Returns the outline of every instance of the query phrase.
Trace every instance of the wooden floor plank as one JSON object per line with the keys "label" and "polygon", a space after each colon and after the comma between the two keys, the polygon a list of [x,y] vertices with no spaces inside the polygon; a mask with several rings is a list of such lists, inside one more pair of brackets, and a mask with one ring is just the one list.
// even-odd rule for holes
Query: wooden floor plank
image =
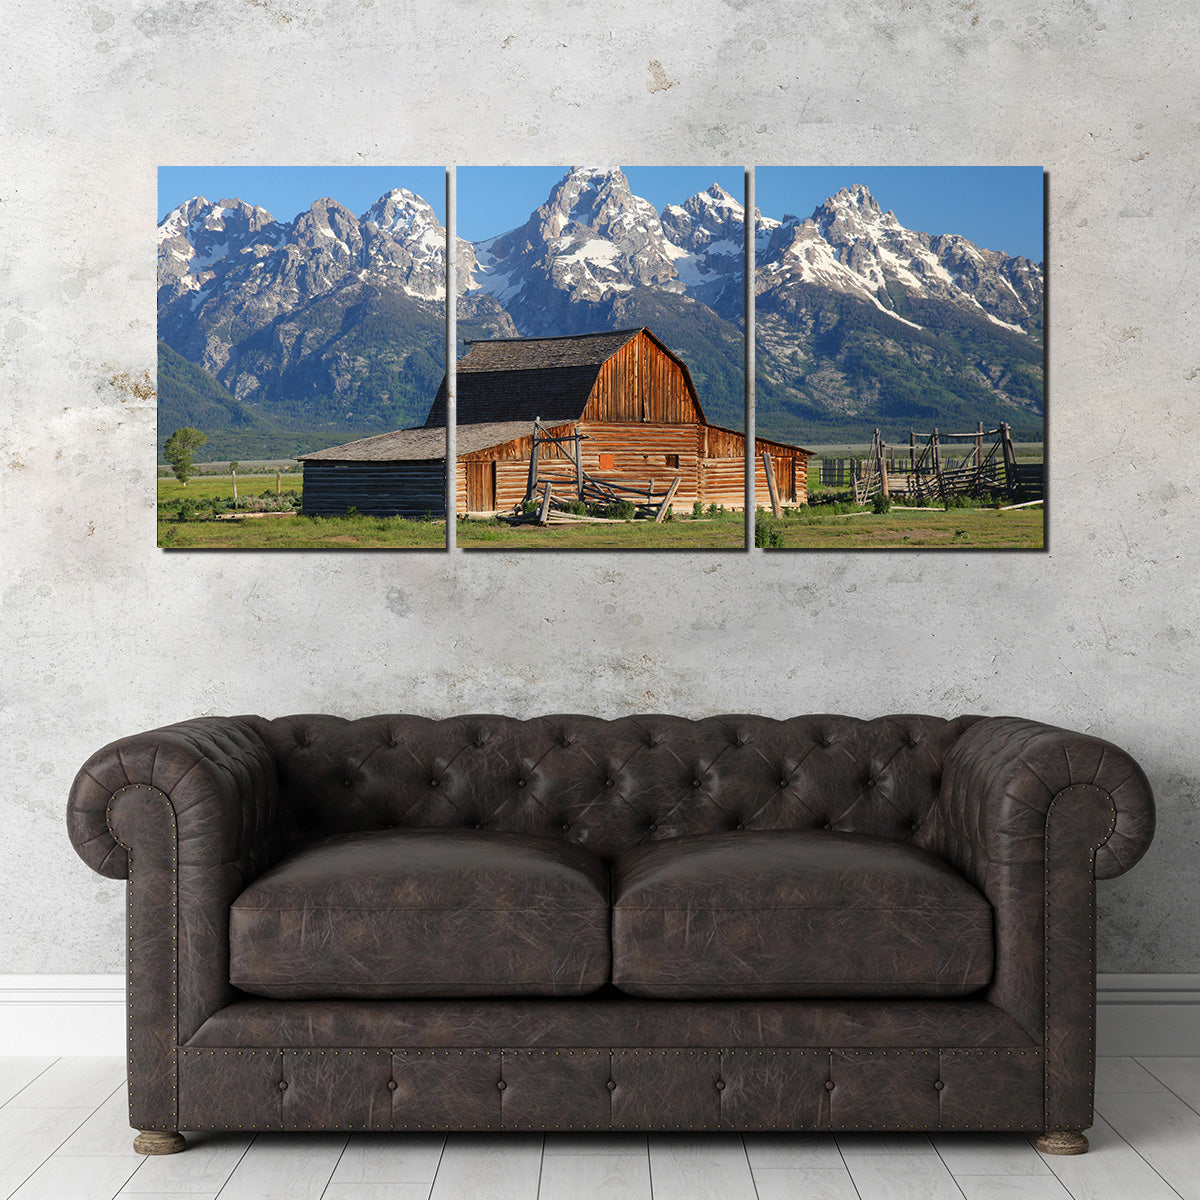
{"label": "wooden floor plank", "polygon": [[755,1176],[761,1169],[792,1168],[844,1170],[844,1163],[833,1135],[823,1134],[755,1134],[743,1135],[748,1158]]}
{"label": "wooden floor plank", "polygon": [[322,1200],[428,1200],[432,1185],[425,1183],[366,1182],[353,1184],[330,1183],[323,1195]]}
{"label": "wooden floor plank", "polygon": [[377,1183],[433,1184],[446,1140],[442,1134],[352,1134],[335,1171],[331,1184],[339,1185]]}
{"label": "wooden floor plank", "polygon": [[0,1197],[8,1197],[53,1154],[91,1114],[91,1110],[84,1108],[18,1108],[7,1106],[0,1109]]}
{"label": "wooden floor plank", "polygon": [[53,1057],[20,1057],[6,1056],[0,1058],[0,1107],[5,1104],[47,1069],[57,1060]]}
{"label": "wooden floor plank", "polygon": [[1074,1200],[1122,1200],[1127,1197],[1139,1200],[1177,1200],[1178,1195],[1146,1161],[1101,1117],[1097,1116],[1093,1125],[1086,1133],[1092,1149],[1085,1155],[1041,1155],[1047,1166],[1063,1184]]}
{"label": "wooden floor plank", "polygon": [[10,1100],[5,1107],[84,1108],[95,1109],[125,1082],[125,1060],[120,1057],[72,1057],[58,1059]]}
{"label": "wooden floor plank", "polygon": [[111,1156],[124,1157],[140,1163],[144,1157],[133,1150],[134,1130],[129,1126],[127,1093],[125,1087],[120,1087],[97,1107],[88,1119],[72,1135],[56,1153],[61,1156]]}
{"label": "wooden floor plank", "polygon": [[448,1137],[431,1193],[431,1200],[532,1200],[536,1197],[542,1161],[542,1135],[453,1135]]}
{"label": "wooden floor plank", "polygon": [[956,1182],[966,1200],[1071,1200],[1069,1193],[1054,1175],[1048,1173],[1044,1176],[1014,1175],[975,1175],[955,1177]]}
{"label": "wooden floor plank", "polygon": [[1174,1094],[1164,1093],[1112,1093],[1096,1096],[1097,1111],[1166,1181],[1185,1200],[1200,1200],[1200,1116]]}
{"label": "wooden floor plank", "polygon": [[756,1168],[753,1173],[757,1200],[858,1200],[858,1193],[846,1168],[800,1168]]}
{"label": "wooden floor plank", "polygon": [[647,1135],[615,1133],[581,1134],[547,1133],[545,1137],[544,1154],[550,1156],[578,1154],[595,1155],[609,1155],[624,1157],[647,1154]]}
{"label": "wooden floor plank", "polygon": [[735,1135],[676,1136],[650,1136],[649,1149],[651,1180],[654,1200],[746,1200],[754,1195],[754,1186],[749,1163],[741,1138]]}
{"label": "wooden floor plank", "polygon": [[928,1136],[924,1134],[903,1134],[840,1133],[835,1135],[837,1144],[844,1157],[848,1155],[859,1157],[866,1155],[876,1155],[892,1157],[913,1156],[936,1157],[936,1152]]}
{"label": "wooden floor plank", "polygon": [[1155,1080],[1173,1092],[1195,1110],[1200,1111],[1200,1058],[1179,1056],[1170,1058],[1152,1057],[1138,1058],[1137,1063],[1152,1075]]}
{"label": "wooden floor plank", "polygon": [[963,1200],[962,1193],[950,1173],[937,1155],[902,1154],[898,1155],[860,1154],[847,1158],[847,1167],[861,1200]]}
{"label": "wooden floor plank", "polygon": [[935,1148],[953,1176],[1046,1175],[1050,1170],[1022,1134],[936,1134],[932,1139]]}
{"label": "wooden floor plank", "polygon": [[122,1186],[137,1169],[138,1164],[130,1161],[127,1157],[105,1156],[53,1156],[40,1166],[19,1189],[12,1194],[12,1200],[111,1200],[121,1190]]}
{"label": "wooden floor plank", "polygon": [[190,1195],[194,1193],[216,1194],[223,1188],[253,1141],[254,1134],[217,1132],[187,1132],[188,1149],[181,1154],[145,1156],[141,1168],[129,1181],[121,1193],[121,1197],[136,1197],[140,1200],[146,1195]]}
{"label": "wooden floor plank", "polygon": [[[319,1200],[328,1185],[348,1138],[339,1134],[273,1134],[256,1137],[233,1171],[220,1195],[222,1200]],[[186,1159],[187,1152],[176,1157]]]}
{"label": "wooden floor plank", "polygon": [[1130,1057],[1102,1057],[1097,1059],[1095,1083],[1095,1093],[1110,1092],[1146,1092],[1161,1091],[1163,1086],[1137,1059]]}
{"label": "wooden floor plank", "polygon": [[593,1155],[548,1155],[543,1158],[538,1200],[580,1200],[592,1197],[602,1197],[606,1200],[650,1200],[651,1192],[648,1155],[618,1156],[609,1154]]}

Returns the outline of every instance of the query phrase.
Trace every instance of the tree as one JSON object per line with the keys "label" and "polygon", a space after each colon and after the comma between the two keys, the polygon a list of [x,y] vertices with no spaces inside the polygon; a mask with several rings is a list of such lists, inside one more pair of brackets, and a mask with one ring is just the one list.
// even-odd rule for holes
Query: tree
{"label": "tree", "polygon": [[207,435],[196,429],[189,427],[184,427],[174,431],[167,441],[164,449],[165,457],[172,467],[176,477],[185,487],[193,466],[193,453],[207,442]]}
{"label": "tree", "polygon": [[235,506],[238,499],[237,480],[237,471],[240,464],[238,460],[231,460],[229,464],[229,469],[232,477],[233,493],[233,498]]}

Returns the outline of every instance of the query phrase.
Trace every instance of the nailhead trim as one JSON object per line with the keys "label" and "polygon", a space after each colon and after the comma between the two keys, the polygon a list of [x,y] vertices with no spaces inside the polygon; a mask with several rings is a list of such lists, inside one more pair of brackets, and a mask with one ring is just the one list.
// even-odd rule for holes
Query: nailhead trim
{"label": "nailhead trim", "polygon": [[171,1125],[137,1125],[133,1120],[133,1086],[129,1087],[129,1117],[131,1126],[148,1130],[177,1132],[179,1105],[178,1045],[179,1041],[178,1010],[178,827],[173,804],[164,792],[148,785],[130,784],[113,792],[106,806],[106,826],[114,841],[126,850],[128,866],[127,873],[127,1063],[134,1063],[133,1036],[134,1030],[132,996],[134,992],[133,916],[134,910],[134,855],[132,847],[118,839],[112,825],[112,809],[115,802],[127,792],[145,792],[163,801],[169,813],[171,840],[171,929],[172,943],[171,966],[171,1019],[172,1023],[171,1090],[174,1119]]}

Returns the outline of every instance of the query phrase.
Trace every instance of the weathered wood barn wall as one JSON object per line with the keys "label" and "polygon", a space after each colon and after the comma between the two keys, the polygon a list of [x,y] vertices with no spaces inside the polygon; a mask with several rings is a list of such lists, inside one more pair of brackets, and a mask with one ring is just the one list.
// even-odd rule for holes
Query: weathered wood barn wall
{"label": "weathered wood barn wall", "polygon": [[[738,509],[745,505],[745,435],[708,423],[686,366],[646,328],[564,338],[502,339],[474,343],[458,365],[458,415],[460,431],[479,421],[526,419],[529,424],[521,437],[466,452],[460,442],[457,496],[458,513],[509,510],[524,497],[528,480],[533,419],[539,416],[555,437],[582,433],[583,470],[607,481],[644,487],[650,481],[661,496],[677,476],[681,479],[672,507],[689,510],[696,501]],[[758,439],[757,451],[771,450],[782,495],[790,503],[806,503],[806,450]],[[561,475],[568,491],[574,472],[561,449],[542,447],[540,476]],[[766,496],[766,477],[759,461],[757,490]],[[444,410],[444,389],[430,412],[431,419]]]}
{"label": "weathered wood barn wall", "polygon": [[[526,496],[535,418],[555,437],[582,434],[582,470],[605,481],[644,488],[649,482],[660,497],[679,478],[672,507],[688,511],[696,501],[740,510],[745,504],[745,435],[708,423],[686,365],[645,328],[559,338],[503,339],[475,342],[458,364],[456,512],[487,513],[511,509]],[[443,380],[423,427],[383,434],[304,456],[303,512],[315,515],[342,513],[351,507],[370,515],[443,516],[445,511],[445,384]],[[806,503],[807,449],[756,439],[756,502],[766,504],[768,492],[761,454],[769,450],[781,498],[787,503]],[[564,500],[572,491],[576,470],[560,447],[539,448],[539,478],[562,477]]]}
{"label": "weathered wood barn wall", "polygon": [[353,508],[366,515],[421,518],[426,515],[445,516],[445,430],[422,428],[396,431],[301,456],[303,473],[302,510],[305,515],[321,516],[340,515]]}

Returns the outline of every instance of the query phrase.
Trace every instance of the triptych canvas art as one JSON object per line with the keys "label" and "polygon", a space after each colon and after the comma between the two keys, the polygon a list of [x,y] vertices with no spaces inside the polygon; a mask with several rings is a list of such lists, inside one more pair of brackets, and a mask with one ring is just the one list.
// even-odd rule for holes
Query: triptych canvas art
{"label": "triptych canvas art", "polygon": [[[1039,167],[478,167],[454,171],[454,272],[449,272],[446,172],[441,168],[160,167],[158,243],[159,545],[166,548],[424,548],[504,549],[743,549],[748,542],[771,549],[1042,549],[1045,543],[1043,174]],[[451,529],[447,531],[448,469],[454,480]]]}

